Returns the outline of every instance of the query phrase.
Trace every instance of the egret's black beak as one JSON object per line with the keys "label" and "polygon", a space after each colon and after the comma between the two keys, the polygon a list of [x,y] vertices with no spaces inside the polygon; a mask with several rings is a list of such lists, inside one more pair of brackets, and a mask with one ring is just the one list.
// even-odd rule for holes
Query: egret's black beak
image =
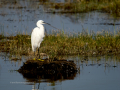
{"label": "egret's black beak", "polygon": [[44,22],[42,23],[46,24],[51,25],[48,23]]}
{"label": "egret's black beak", "polygon": [[48,23],[47,23],[45,24],[52,25]]}
{"label": "egret's black beak", "polygon": [[59,29],[55,27],[48,23],[44,22],[44,24],[50,25],[52,27],[59,30]]}

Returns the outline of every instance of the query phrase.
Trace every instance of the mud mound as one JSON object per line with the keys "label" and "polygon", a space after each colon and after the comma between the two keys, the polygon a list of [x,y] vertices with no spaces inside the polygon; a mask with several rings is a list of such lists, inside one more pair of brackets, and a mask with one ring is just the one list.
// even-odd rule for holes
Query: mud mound
{"label": "mud mound", "polygon": [[20,73],[26,78],[28,79],[30,78],[39,79],[37,78],[46,79],[56,80],[61,79],[73,79],[75,76],[77,72],[76,64],[72,61],[62,60],[57,60],[50,62],[46,61],[42,62],[37,60],[28,60],[28,61],[24,63],[24,65],[17,71]]}

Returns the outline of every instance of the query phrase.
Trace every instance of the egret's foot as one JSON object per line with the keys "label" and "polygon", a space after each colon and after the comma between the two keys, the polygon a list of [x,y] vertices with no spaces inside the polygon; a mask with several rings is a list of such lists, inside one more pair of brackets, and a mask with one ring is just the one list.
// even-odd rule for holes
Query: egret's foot
{"label": "egret's foot", "polygon": [[36,60],[43,61],[45,60],[39,59]]}
{"label": "egret's foot", "polygon": [[32,60],[37,60],[35,58]]}

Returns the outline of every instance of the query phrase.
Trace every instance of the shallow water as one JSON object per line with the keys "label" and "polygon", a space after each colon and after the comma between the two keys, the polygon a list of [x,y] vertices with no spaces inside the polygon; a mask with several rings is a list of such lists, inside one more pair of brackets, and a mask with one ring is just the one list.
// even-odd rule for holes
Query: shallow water
{"label": "shallow water", "polygon": [[1,53],[0,56],[0,89],[3,90],[41,90],[74,90],[72,89],[78,90],[82,89],[83,90],[99,90],[103,89],[108,90],[119,90],[120,86],[120,59],[117,57],[109,57],[105,56],[101,57],[66,57],[66,58],[74,60],[74,61],[77,65],[77,67],[80,67],[80,72],[79,72],[74,76],[76,77],[71,77],[74,79],[65,79],[54,81],[50,81],[47,79],[42,79],[38,81],[38,80],[31,78],[33,79],[23,77],[22,74],[21,74],[14,70],[18,70],[23,64],[23,62],[27,61],[24,58],[20,61],[12,61],[8,59],[10,58],[5,57],[5,54]]}
{"label": "shallow water", "polygon": [[[15,3],[10,2],[4,4],[1,2],[5,0],[1,0],[0,3],[1,7],[0,5],[0,33],[4,33],[6,35],[15,35],[19,33],[26,33],[30,34],[33,28],[36,27],[36,22],[41,19],[48,23],[49,23],[54,26],[61,30],[62,30],[68,33],[77,33],[82,31],[83,30],[87,30],[88,32],[93,31],[95,32],[105,30],[113,32],[119,30],[120,28],[120,19],[116,18],[114,18],[109,14],[102,12],[97,12],[97,11],[86,13],[78,13],[74,14],[70,13],[62,14],[58,13],[52,14],[54,13],[45,13],[51,9],[47,8],[45,7],[47,6],[41,6],[39,0],[34,1],[30,0],[22,0],[18,1]],[[55,29],[50,26],[46,25],[45,26],[47,33],[50,33],[50,31],[55,30]],[[58,2],[64,2],[64,0],[55,0]],[[14,1],[16,0],[12,0]]]}

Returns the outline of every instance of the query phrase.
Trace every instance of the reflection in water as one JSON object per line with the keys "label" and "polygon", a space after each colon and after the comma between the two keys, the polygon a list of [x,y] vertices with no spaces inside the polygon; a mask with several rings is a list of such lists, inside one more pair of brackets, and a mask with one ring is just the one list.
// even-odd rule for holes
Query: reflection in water
{"label": "reflection in water", "polygon": [[[35,0],[12,0],[12,2],[7,0],[8,1],[0,0],[1,4],[0,9],[0,21],[1,19],[0,26],[0,33],[3,33],[7,35],[14,35],[20,33],[26,33],[30,34],[33,28],[36,26],[36,22],[41,19],[60,29],[65,31],[69,33],[70,32],[74,33],[73,32],[77,33],[82,31],[83,29],[88,31],[92,30],[95,32],[103,30],[109,30],[112,32],[114,32],[114,30],[119,30],[120,27],[119,26],[120,22],[119,19],[116,19],[105,13],[101,12],[80,13],[70,14],[72,13],[63,14],[55,13],[57,14],[49,13],[44,13],[50,10],[45,6],[42,6],[39,1],[40,0],[33,1]],[[47,31],[49,31],[55,29],[47,25],[45,26]],[[65,0],[56,0],[59,2]],[[66,0],[69,1],[71,0]]]}
{"label": "reflection in water", "polygon": [[34,83],[33,87],[32,85],[32,90],[39,90],[40,88],[40,84],[39,82],[37,88],[36,85],[38,83]]}
{"label": "reflection in water", "polygon": [[37,73],[30,74],[32,73],[24,74],[26,73],[22,74],[23,76],[27,81],[28,82],[35,82],[33,81],[40,82],[38,81],[46,82],[50,82],[58,80],[61,81],[65,80],[69,80],[72,79],[70,80],[74,79],[74,78],[76,75],[76,73],[72,74],[74,73],[63,74],[65,75],[59,74],[61,73],[53,74],[48,74],[42,73],[44,74],[35,74]]}

